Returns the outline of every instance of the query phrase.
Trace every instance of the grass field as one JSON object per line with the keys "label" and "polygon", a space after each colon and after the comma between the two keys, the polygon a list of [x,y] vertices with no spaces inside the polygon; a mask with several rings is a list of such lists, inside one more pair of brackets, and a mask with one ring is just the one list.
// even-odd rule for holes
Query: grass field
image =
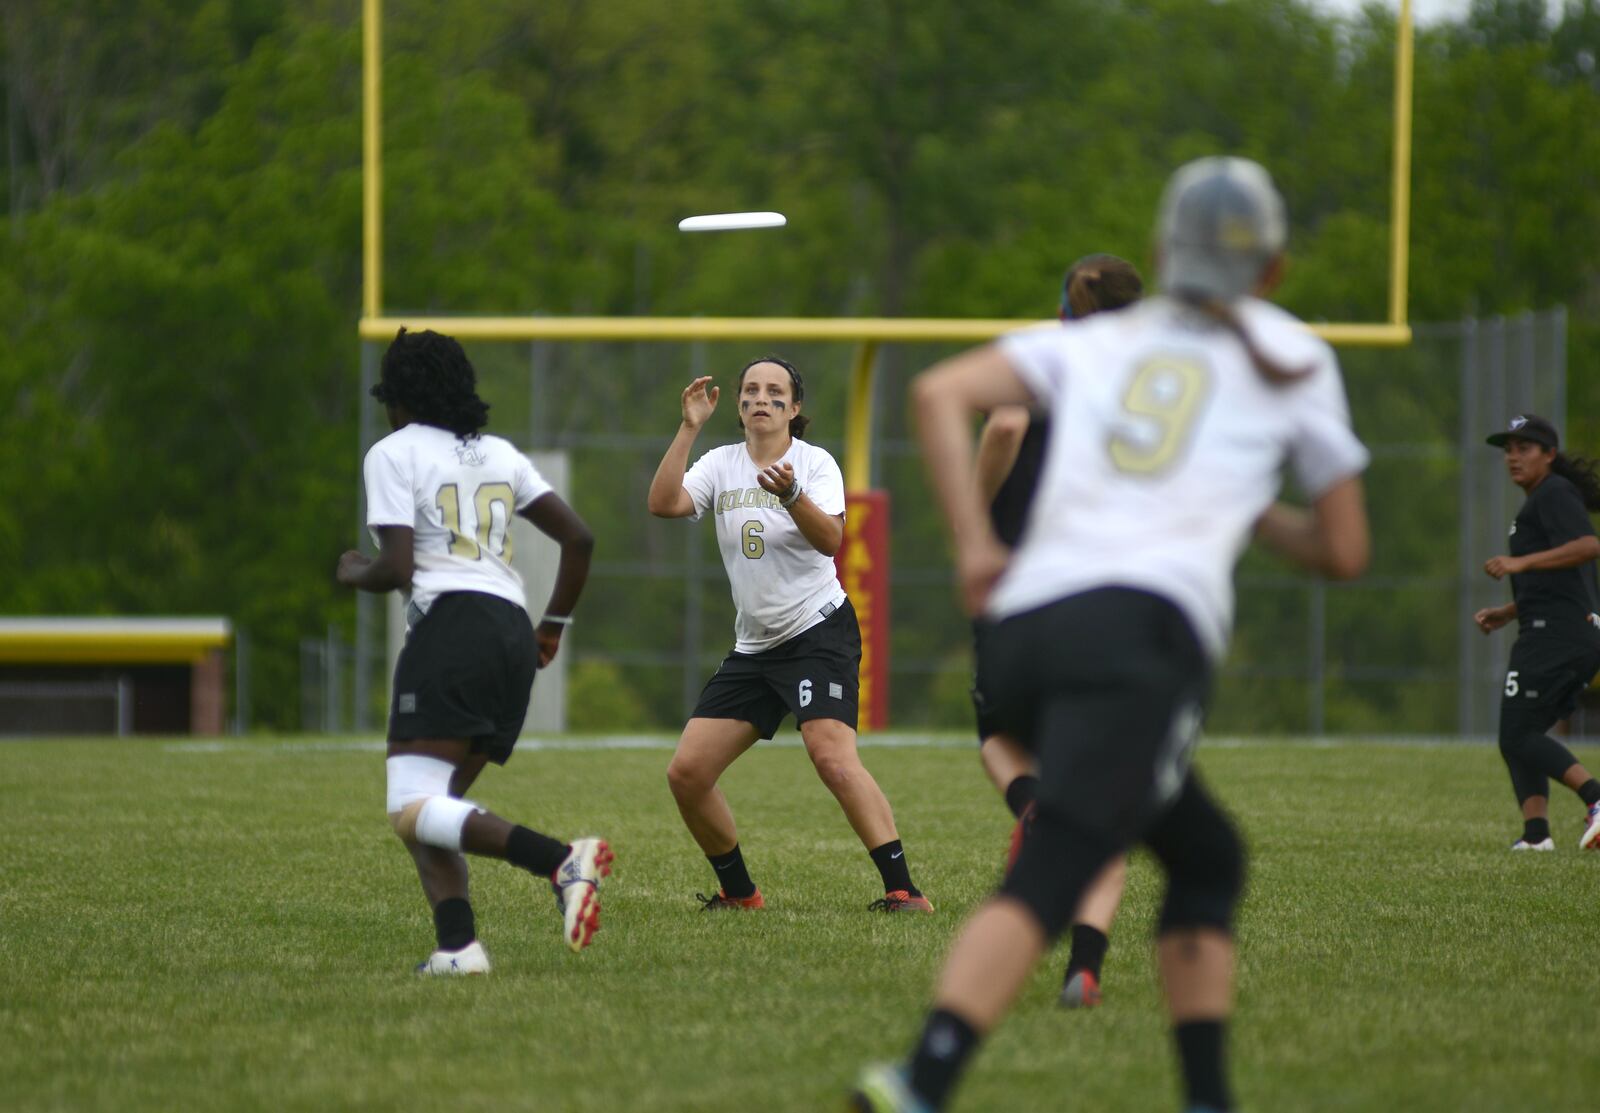
{"label": "grass field", "polygon": [[[663,749],[552,749],[519,753],[506,770],[489,769],[474,796],[501,813],[558,834],[604,833],[619,853],[597,945],[578,957],[562,948],[549,891],[503,863],[474,863],[479,931],[497,966],[487,979],[419,980],[409,970],[431,948],[431,927],[409,863],[384,823],[382,757],[373,747],[337,739],[230,743],[73,741],[0,744],[0,1035],[0,1110],[836,1110],[862,1062],[901,1055],[917,1028],[934,972],[953,932],[994,882],[1010,822],[966,744],[868,749],[866,759],[894,801],[914,871],[938,908],[936,917],[885,917],[864,911],[879,891],[871,865],[798,748],[771,745],[738,762],[725,781],[752,870],[770,901],[764,914],[701,915],[692,896],[712,883],[665,790]],[[1600,1089],[1600,856],[1577,853],[1578,803],[1567,793],[1552,801],[1559,853],[1511,856],[1516,812],[1495,750],[1477,746],[1203,745],[1201,767],[1244,828],[1253,852],[1252,886],[1240,920],[1239,1010],[1231,1046],[1236,1085],[1244,1110],[1538,1110],[1590,1107]],[[1137,860],[1106,968],[1106,1004],[1090,1013],[1063,1013],[1053,1005],[1062,954],[1040,970],[1012,1017],[982,1051],[954,1106],[959,1110],[1162,1110],[1179,1104],[1147,943],[1159,886],[1150,862]]]}

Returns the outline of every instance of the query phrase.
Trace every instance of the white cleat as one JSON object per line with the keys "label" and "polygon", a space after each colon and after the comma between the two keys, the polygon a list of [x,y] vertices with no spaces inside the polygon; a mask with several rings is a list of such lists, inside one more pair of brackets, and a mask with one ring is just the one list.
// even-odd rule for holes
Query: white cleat
{"label": "white cleat", "polygon": [[1553,838],[1547,837],[1539,842],[1531,843],[1524,839],[1517,840],[1510,848],[1513,852],[1535,851],[1533,852],[1552,851],[1556,849]]}
{"label": "white cleat", "polygon": [[1579,843],[1579,849],[1584,850],[1600,850],[1600,802],[1589,807],[1586,820],[1586,830]]}
{"label": "white cleat", "polygon": [[849,1109],[854,1113],[933,1113],[932,1108],[916,1096],[910,1088],[906,1068],[899,1066],[880,1064],[866,1067],[860,1076],[855,1090],[851,1093]]}
{"label": "white cleat", "polygon": [[435,950],[427,960],[417,966],[416,973],[425,976],[453,976],[489,973],[491,968],[488,957],[480,942],[475,940],[467,946],[458,950]]}
{"label": "white cleat", "polygon": [[601,878],[610,874],[614,855],[606,841],[597,837],[588,837],[572,841],[571,851],[551,878],[556,888],[558,904],[563,914],[563,938],[571,950],[578,952],[588,946],[600,928],[600,904],[597,893]]}

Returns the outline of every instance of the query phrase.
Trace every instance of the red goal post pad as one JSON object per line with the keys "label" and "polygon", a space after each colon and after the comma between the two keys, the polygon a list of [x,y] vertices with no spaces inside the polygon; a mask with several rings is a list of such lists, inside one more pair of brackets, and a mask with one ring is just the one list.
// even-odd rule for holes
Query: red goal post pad
{"label": "red goal post pad", "polygon": [[863,731],[884,729],[888,724],[889,698],[890,595],[889,590],[889,491],[878,489],[848,492],[844,538],[835,558],[839,579],[856,612],[860,626],[862,645],[858,729]]}

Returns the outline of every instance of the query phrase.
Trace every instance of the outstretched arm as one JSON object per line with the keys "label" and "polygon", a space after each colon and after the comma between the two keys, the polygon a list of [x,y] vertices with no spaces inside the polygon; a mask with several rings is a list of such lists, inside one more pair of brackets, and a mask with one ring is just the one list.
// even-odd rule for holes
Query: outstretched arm
{"label": "outstretched arm", "polygon": [[336,582],[345,587],[376,593],[408,588],[411,583],[414,566],[414,530],[408,526],[377,526],[379,552],[375,558],[370,558],[356,550],[349,550],[341,555],[336,568]]}
{"label": "outstretched arm", "polygon": [[559,496],[552,492],[544,495],[523,508],[519,514],[560,546],[561,553],[554,585],[542,615],[536,622],[535,633],[539,649],[539,667],[544,668],[556,655],[567,623],[556,620],[570,617],[587,580],[594,544],[593,534],[578,514]]}
{"label": "outstretched arm", "polygon": [[712,377],[704,376],[694,380],[682,393],[682,418],[678,431],[663,457],[652,480],[647,497],[647,508],[652,515],[668,518],[688,517],[694,513],[693,499],[682,485],[689,453],[700,429],[713,413],[720,393],[720,388],[709,386]]}

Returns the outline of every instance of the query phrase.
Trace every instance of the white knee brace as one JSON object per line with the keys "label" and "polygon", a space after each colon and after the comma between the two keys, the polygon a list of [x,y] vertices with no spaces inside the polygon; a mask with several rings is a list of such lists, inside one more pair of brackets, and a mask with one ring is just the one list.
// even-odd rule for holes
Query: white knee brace
{"label": "white knee brace", "polygon": [[402,840],[460,852],[462,828],[470,814],[485,810],[471,801],[449,796],[449,786],[454,767],[444,760],[423,755],[404,754],[387,758],[387,809],[391,824]]}

